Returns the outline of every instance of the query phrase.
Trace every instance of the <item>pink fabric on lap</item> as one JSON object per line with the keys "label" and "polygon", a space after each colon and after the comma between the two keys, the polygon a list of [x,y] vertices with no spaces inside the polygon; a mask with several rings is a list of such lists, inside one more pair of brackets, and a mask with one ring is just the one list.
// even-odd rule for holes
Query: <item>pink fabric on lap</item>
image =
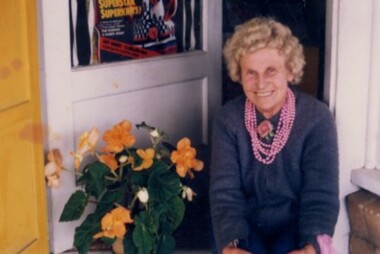
{"label": "pink fabric on lap", "polygon": [[317,241],[319,245],[320,249],[320,253],[323,254],[337,254],[336,250],[334,249],[331,237],[325,234],[323,235],[318,235],[317,237]]}

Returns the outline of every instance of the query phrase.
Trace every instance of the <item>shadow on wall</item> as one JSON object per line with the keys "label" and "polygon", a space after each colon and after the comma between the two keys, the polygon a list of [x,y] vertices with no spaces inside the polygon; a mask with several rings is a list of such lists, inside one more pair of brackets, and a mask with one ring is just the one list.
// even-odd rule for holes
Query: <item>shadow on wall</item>
{"label": "shadow on wall", "polygon": [[186,207],[184,219],[182,223],[176,231],[174,235],[177,243],[176,246],[177,253],[209,253],[212,249],[212,242],[211,223],[209,209],[209,199],[208,195],[209,187],[210,157],[210,147],[202,145],[196,148],[197,150],[197,157],[204,162],[204,169],[199,172],[195,172],[195,178],[186,184],[197,194],[194,198],[192,202],[186,202]]}

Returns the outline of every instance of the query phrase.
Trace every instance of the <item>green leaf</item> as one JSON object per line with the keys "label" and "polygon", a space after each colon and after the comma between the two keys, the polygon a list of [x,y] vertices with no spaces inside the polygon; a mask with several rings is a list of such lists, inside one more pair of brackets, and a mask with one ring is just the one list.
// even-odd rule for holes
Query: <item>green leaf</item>
{"label": "green leaf", "polygon": [[149,210],[151,214],[156,214],[154,215],[158,218],[163,215],[167,215],[166,214],[169,208],[168,202],[153,202],[155,203],[151,203],[149,207]]}
{"label": "green leaf", "polygon": [[85,186],[85,188],[86,192],[93,196],[97,198],[101,195],[105,188],[105,177],[109,172],[109,168],[104,164],[99,162],[95,162],[95,163],[90,164],[85,172],[86,177],[88,180]]}
{"label": "green leaf", "polygon": [[144,186],[148,185],[147,184],[149,173],[149,171],[148,170],[144,170],[142,171],[133,171],[131,172],[130,181],[131,185]]}
{"label": "green leaf", "polygon": [[95,214],[96,213],[99,217],[103,217],[103,215],[110,211],[114,206],[114,203],[118,201],[118,200],[122,198],[123,194],[120,190],[111,190],[113,191],[108,191],[103,195],[96,208]]}
{"label": "green leaf", "polygon": [[167,165],[163,163],[157,162],[154,168],[150,169],[152,173],[149,178],[148,183],[148,189],[151,201],[154,202],[163,202],[171,200],[173,197],[177,196],[180,188],[180,181],[178,176],[174,172],[167,169]]}
{"label": "green leaf", "polygon": [[[79,253],[87,253],[88,250],[95,234],[101,231],[100,224],[101,218],[114,207],[114,202],[122,197],[122,192],[115,190],[113,191],[109,191],[105,193],[98,204],[94,213],[88,216],[85,220],[80,226],[76,228],[74,240],[74,244],[78,249]],[[106,238],[104,237],[100,239],[107,244],[112,244],[117,238]]]}
{"label": "green leaf", "polygon": [[171,226],[173,227],[173,230],[175,230],[181,223],[184,217],[185,209],[185,205],[183,201],[180,197],[176,196],[176,197],[171,200],[170,199],[169,206],[167,216]]}
{"label": "green leaf", "polygon": [[101,241],[108,245],[112,245],[117,239],[117,237],[112,238],[104,237],[99,238],[101,239]]}
{"label": "green leaf", "polygon": [[129,156],[132,156],[134,161],[134,167],[137,167],[141,165],[143,161],[143,159],[137,154],[136,150],[132,149],[130,149],[129,152]]}
{"label": "green leaf", "polygon": [[135,217],[135,228],[133,232],[133,241],[139,251],[139,254],[150,254],[154,247],[154,234],[157,232],[158,228],[158,224],[154,220],[148,213],[144,211],[139,214],[139,215]]}
{"label": "green leaf", "polygon": [[140,123],[142,124],[136,124],[137,129],[144,129],[150,132],[151,131],[155,130],[155,127],[147,125],[144,120],[143,122]]}
{"label": "green leaf", "polygon": [[71,196],[65,205],[62,213],[59,220],[60,222],[64,222],[76,220],[80,218],[85,208],[88,203],[87,195],[83,191],[79,190],[74,193]]}
{"label": "green leaf", "polygon": [[152,235],[157,234],[159,226],[159,222],[157,214],[151,211],[149,213],[146,211],[141,211],[137,217],[136,215],[135,224],[135,225],[139,225],[142,224],[147,231],[152,234]]}
{"label": "green leaf", "polygon": [[165,235],[165,234],[160,237],[160,238],[157,245],[157,249],[156,253],[165,254],[172,254],[176,243],[175,239],[170,235]]}
{"label": "green leaf", "polygon": [[124,249],[124,253],[127,254],[138,254],[138,250],[133,241],[133,236],[132,238],[133,232],[133,230],[134,229],[130,228],[125,236],[123,240]]}
{"label": "green leaf", "polygon": [[100,224],[100,217],[99,219],[97,215],[92,214],[88,216],[87,217],[80,226],[75,229],[74,244],[74,245],[77,249],[79,253],[80,254],[86,254],[88,251],[93,240],[93,236],[97,233],[101,231]]}
{"label": "green leaf", "polygon": [[88,181],[88,175],[84,174],[82,175],[76,180],[76,184],[79,185],[85,185]]}
{"label": "green leaf", "polygon": [[170,153],[174,150],[177,148],[171,144],[167,142],[162,142],[162,144]]}

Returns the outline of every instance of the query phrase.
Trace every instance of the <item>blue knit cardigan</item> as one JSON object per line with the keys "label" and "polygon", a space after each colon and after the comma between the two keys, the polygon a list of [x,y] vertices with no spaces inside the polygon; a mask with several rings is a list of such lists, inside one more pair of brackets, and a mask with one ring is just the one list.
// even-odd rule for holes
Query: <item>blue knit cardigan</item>
{"label": "blue knit cardigan", "polygon": [[[213,125],[210,188],[210,206],[214,235],[219,253],[230,242],[235,239],[248,239],[251,228],[259,228],[260,232],[269,233],[277,230],[285,225],[293,224],[297,228],[299,235],[299,248],[310,242],[318,249],[315,236],[322,234],[333,235],[339,209],[338,186],[338,158],[337,135],[333,117],[326,105],[308,95],[293,90],[296,98],[296,117],[287,143],[271,165],[265,165],[256,160],[252,151],[251,139],[244,125],[244,114],[245,96],[240,96],[227,103],[216,117]],[[269,120],[276,126],[279,116],[277,115]],[[264,117],[258,113],[258,122]]]}

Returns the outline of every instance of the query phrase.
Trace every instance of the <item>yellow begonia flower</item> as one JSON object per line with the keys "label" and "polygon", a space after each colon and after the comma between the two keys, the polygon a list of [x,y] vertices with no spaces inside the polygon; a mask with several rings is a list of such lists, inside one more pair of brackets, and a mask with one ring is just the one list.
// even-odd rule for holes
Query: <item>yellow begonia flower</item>
{"label": "yellow begonia flower", "polygon": [[63,167],[62,164],[62,160],[63,162],[62,156],[59,150],[58,149],[54,149],[48,153],[47,156],[48,163],[45,165],[44,170],[46,178],[48,182],[48,186],[54,188],[59,188],[60,186],[60,173]]}
{"label": "yellow begonia flower", "polygon": [[83,156],[77,153],[71,152],[70,151],[70,155],[74,157],[74,164],[75,170],[78,170],[80,167],[80,165],[83,159]]}
{"label": "yellow begonia flower", "polygon": [[100,156],[101,160],[103,160],[104,163],[113,171],[115,171],[118,167],[118,163],[113,154],[105,154]]}
{"label": "yellow begonia flower", "polygon": [[70,152],[70,155],[74,157],[74,166],[76,170],[78,170],[83,159],[84,155],[85,155],[90,152],[94,152],[96,148],[96,145],[98,141],[99,137],[99,132],[97,128],[92,128],[90,132],[84,132],[79,138],[78,147],[78,151],[76,152]]}
{"label": "yellow begonia flower", "polygon": [[176,164],[176,170],[178,175],[183,178],[184,177],[188,174],[189,174],[190,178],[194,176],[190,169],[193,169],[199,171],[203,169],[203,162],[195,158],[196,156],[196,152],[195,148],[191,147],[191,144],[190,139],[186,138],[182,138],[177,144],[177,150],[175,150],[171,153],[171,157],[170,158],[173,163]]}
{"label": "yellow begonia flower", "polygon": [[125,225],[127,223],[133,223],[133,219],[131,217],[131,211],[123,207],[117,207],[110,212],[103,216],[101,223],[102,232],[100,232],[94,235],[95,239],[103,237],[112,238],[116,237],[119,238],[123,238],[127,231],[127,229]]}
{"label": "yellow begonia flower", "polygon": [[47,176],[48,183],[47,184],[48,186],[56,189],[60,187],[61,183],[60,176],[58,175],[54,175],[50,176]]}
{"label": "yellow begonia flower", "polygon": [[121,206],[117,207],[111,211],[111,214],[114,216],[115,220],[120,221],[124,223],[132,223],[134,222],[132,218],[131,217],[131,212],[130,210],[125,208]]}
{"label": "yellow begonia flower", "polygon": [[54,162],[48,162],[45,166],[44,168],[45,176],[51,176],[57,173],[61,170],[59,166]]}
{"label": "yellow begonia flower", "polygon": [[78,153],[83,156],[84,155],[89,152],[94,151],[99,138],[99,132],[97,128],[91,128],[93,129],[89,132],[85,132],[79,137],[79,141],[78,146],[79,150]]}
{"label": "yellow begonia flower", "polygon": [[135,137],[130,133],[132,128],[132,125],[129,121],[125,120],[115,125],[114,125],[112,129],[105,132],[103,136],[103,140],[107,143],[106,148],[109,152],[113,152],[117,153],[122,151],[125,147],[131,147],[135,142]]}
{"label": "yellow begonia flower", "polygon": [[113,238],[116,236],[120,238],[122,238],[126,232],[126,228],[124,224],[120,222],[116,221],[114,221],[114,219],[111,213],[107,213],[101,220],[101,227],[103,231],[96,234],[95,234],[93,238],[97,239],[102,237]]}
{"label": "yellow begonia flower", "polygon": [[54,149],[50,151],[47,156],[48,161],[56,163],[59,167],[63,167],[62,166],[63,159],[59,149]]}
{"label": "yellow begonia flower", "polygon": [[117,238],[116,241],[113,242],[112,246],[112,250],[114,254],[124,254],[124,250],[123,239],[119,238]]}
{"label": "yellow begonia flower", "polygon": [[133,167],[133,170],[136,171],[141,171],[141,170],[150,168],[152,166],[155,153],[154,149],[150,148],[149,148],[145,150],[145,151],[141,149],[138,149],[136,152],[143,161],[142,162],[138,167]]}

